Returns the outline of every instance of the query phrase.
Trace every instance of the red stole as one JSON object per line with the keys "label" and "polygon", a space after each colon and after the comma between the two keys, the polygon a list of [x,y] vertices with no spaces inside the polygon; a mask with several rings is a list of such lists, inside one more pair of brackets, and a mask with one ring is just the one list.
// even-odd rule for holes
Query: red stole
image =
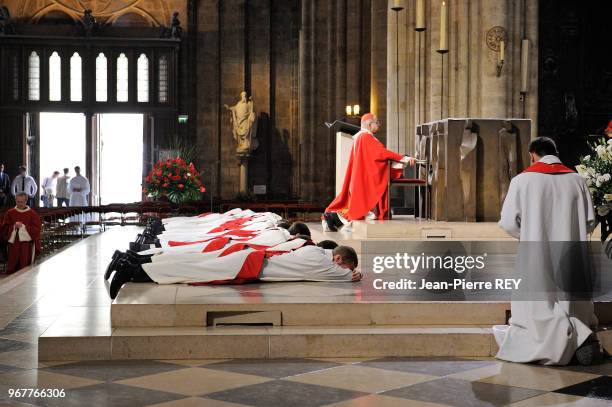
{"label": "red stole", "polygon": [[[404,156],[386,149],[382,143],[370,132],[363,130],[355,136],[350,155],[342,190],[326,209],[325,212],[337,212],[343,215],[348,221],[362,219],[373,208],[378,205],[378,219],[384,219],[388,210],[387,195],[388,175],[388,160],[400,161]],[[401,176],[401,170],[394,170],[392,175],[395,179]]]}
{"label": "red stole", "polygon": [[[36,253],[40,253],[41,220],[34,210],[29,209],[22,211],[18,210],[15,208],[11,208],[5,213],[3,221],[0,225],[1,235],[4,240],[8,240],[13,232],[15,223],[19,222],[23,223],[35,246]],[[17,234],[15,243],[19,243]],[[29,244],[31,242],[24,242]]]}
{"label": "red stole", "polygon": [[549,164],[539,161],[530,166],[523,170],[523,172],[533,172],[545,174],[557,174],[574,173],[575,171],[571,169],[560,163],[555,163]]}

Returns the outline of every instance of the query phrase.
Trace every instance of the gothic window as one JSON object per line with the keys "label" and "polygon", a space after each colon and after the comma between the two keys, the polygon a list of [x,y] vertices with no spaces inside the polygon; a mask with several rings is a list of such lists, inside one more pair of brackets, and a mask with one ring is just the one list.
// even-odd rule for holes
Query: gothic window
{"label": "gothic window", "polygon": [[137,62],[137,102],[149,102],[149,60],[145,54],[141,54]]}
{"label": "gothic window", "polygon": [[70,63],[70,81],[71,101],[82,101],[82,60],[79,54],[76,51],[71,58]]}
{"label": "gothic window", "polygon": [[107,91],[107,84],[108,80],[107,73],[107,59],[104,53],[99,53],[96,59],[96,102],[107,102],[108,98]]}
{"label": "gothic window", "polygon": [[129,63],[128,59],[124,53],[121,53],[117,59],[117,102],[128,102],[129,98]]}
{"label": "gothic window", "polygon": [[61,58],[55,50],[49,58],[49,101],[61,101],[62,96],[61,93]]}
{"label": "gothic window", "polygon": [[161,103],[168,103],[168,59],[166,55],[159,57],[158,66],[159,75],[158,92],[158,101]]}
{"label": "gothic window", "polygon": [[40,101],[40,59],[37,53],[34,50],[30,55],[28,61],[28,99],[32,101]]}

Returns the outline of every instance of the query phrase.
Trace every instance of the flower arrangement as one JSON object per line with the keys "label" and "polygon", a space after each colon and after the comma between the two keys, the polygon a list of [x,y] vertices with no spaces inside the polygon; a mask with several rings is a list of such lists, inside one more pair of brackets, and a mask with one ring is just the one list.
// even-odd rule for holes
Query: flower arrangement
{"label": "flower arrangement", "polygon": [[594,154],[582,157],[579,165],[576,166],[578,173],[584,178],[593,198],[593,203],[596,209],[598,216],[602,217],[612,213],[612,175],[612,139],[608,140],[602,139],[599,142],[591,145]]}
{"label": "flower arrangement", "polygon": [[166,196],[169,201],[177,204],[189,200],[198,200],[206,190],[201,181],[200,176],[193,163],[188,164],[182,158],[178,157],[173,159],[161,160],[156,163],[152,170],[145,178],[143,184],[143,192],[149,197],[156,199]]}

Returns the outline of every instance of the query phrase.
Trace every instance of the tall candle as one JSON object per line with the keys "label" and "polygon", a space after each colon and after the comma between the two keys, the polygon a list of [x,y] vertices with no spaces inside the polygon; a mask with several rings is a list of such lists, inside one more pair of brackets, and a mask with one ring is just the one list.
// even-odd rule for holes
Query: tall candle
{"label": "tall candle", "polygon": [[393,3],[393,9],[400,9],[400,10],[404,8],[402,4],[403,0],[394,0]]}
{"label": "tall candle", "polygon": [[448,34],[448,27],[447,6],[445,1],[442,1],[440,17],[440,39],[439,50],[444,51],[448,50],[447,38]]}
{"label": "tall candle", "polygon": [[426,26],[425,25],[425,0],[417,0],[416,3],[416,19],[415,28],[417,31],[421,31],[425,30]]}
{"label": "tall candle", "polygon": [[499,61],[501,62],[505,61],[505,41],[501,39],[500,44],[499,57]]}
{"label": "tall candle", "polygon": [[529,82],[529,53],[530,43],[528,39],[522,39],[521,58],[521,86],[520,93],[527,93],[529,88],[528,86]]}

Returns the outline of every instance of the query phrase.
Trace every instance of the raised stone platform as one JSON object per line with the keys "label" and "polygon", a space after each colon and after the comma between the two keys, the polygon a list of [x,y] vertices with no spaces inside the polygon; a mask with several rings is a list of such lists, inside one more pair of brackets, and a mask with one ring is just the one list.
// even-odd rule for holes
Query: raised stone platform
{"label": "raised stone platform", "polygon": [[[79,269],[70,269],[71,260],[86,258],[89,263],[76,263],[94,277],[84,294],[72,288],[64,294],[72,298],[71,304],[40,336],[38,346],[39,360],[174,359],[208,358],[368,357],[395,356],[493,356],[497,349],[490,330],[492,325],[505,323],[508,302],[434,302],[386,297],[368,298],[363,295],[363,283],[264,283],[239,286],[213,286],[195,287],[183,285],[127,284],[113,303],[104,295],[106,283],[102,280],[102,272],[114,249],[125,247],[135,234],[134,228],[112,230],[91,238],[37,267],[43,282],[58,276],[79,275]],[[441,225],[425,222],[420,227],[416,221],[402,225],[399,219],[387,225],[397,241],[418,244],[424,230],[451,230],[451,239],[471,240],[496,233],[491,225]],[[356,226],[353,234],[323,233],[319,224],[310,224],[314,240],[333,239],[360,249],[362,240],[390,239],[383,224],[375,222]],[[602,313],[601,308],[598,313],[612,322],[612,312]]]}

